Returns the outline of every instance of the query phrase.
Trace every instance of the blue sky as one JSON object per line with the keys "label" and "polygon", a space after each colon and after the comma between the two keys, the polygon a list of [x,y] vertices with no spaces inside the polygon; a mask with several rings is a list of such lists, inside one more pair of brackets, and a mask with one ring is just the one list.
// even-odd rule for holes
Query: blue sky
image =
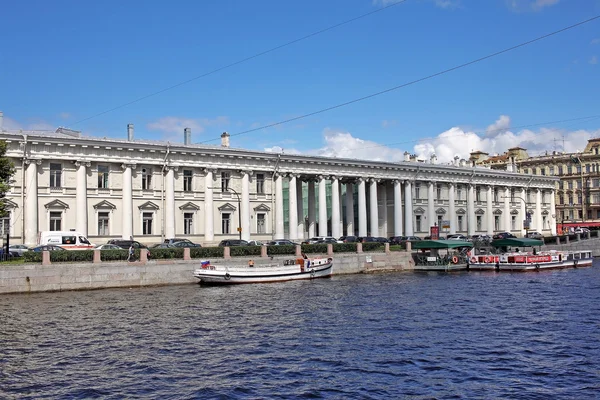
{"label": "blue sky", "polygon": [[[217,144],[222,131],[231,133],[231,147],[397,161],[405,150],[425,158],[434,152],[442,162],[477,149],[498,154],[515,145],[526,147],[531,155],[564,148],[567,152],[584,148],[587,138],[600,136],[600,19],[518,49],[410,86],[303,119],[246,134],[240,132],[307,114],[410,82],[600,15],[600,0],[409,0],[355,21],[131,104],[124,104],[336,24],[396,2],[387,0],[309,0],[295,2],[269,0],[139,1],[106,1],[102,2],[24,0],[2,4],[2,45],[0,49],[0,108],[4,113],[4,129],[72,127],[88,135],[125,138],[127,123],[135,123],[136,138],[183,141],[183,127],[192,127],[193,143]],[[571,120],[591,115],[598,118]]]}

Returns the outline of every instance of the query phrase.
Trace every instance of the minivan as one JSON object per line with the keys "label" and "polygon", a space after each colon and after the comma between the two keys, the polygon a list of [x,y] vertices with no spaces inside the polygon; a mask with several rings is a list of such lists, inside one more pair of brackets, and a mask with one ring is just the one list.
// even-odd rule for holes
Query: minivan
{"label": "minivan", "polygon": [[39,245],[56,245],[68,250],[76,250],[93,249],[94,245],[81,233],[74,231],[42,231],[40,234]]}

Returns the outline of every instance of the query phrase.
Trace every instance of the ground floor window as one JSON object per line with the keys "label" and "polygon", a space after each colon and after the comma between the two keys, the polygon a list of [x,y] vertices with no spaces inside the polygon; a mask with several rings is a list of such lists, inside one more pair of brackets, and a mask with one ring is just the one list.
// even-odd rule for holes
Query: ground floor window
{"label": "ground floor window", "polygon": [[61,231],[62,229],[62,212],[50,212],[49,216],[50,218],[50,223],[49,230],[52,231]]}
{"label": "ground floor window", "polygon": [[517,217],[513,215],[512,217],[511,215],[511,230],[516,230]]}
{"label": "ground floor window", "polygon": [[266,233],[266,228],[265,230],[266,225],[265,221],[266,221],[265,215],[264,213],[260,213],[256,215],[257,228],[257,232],[258,234],[262,234]]}
{"label": "ground floor window", "polygon": [[231,214],[229,213],[223,213],[222,216],[222,233],[225,234],[229,234],[230,232],[231,218],[230,220]]}
{"label": "ground floor window", "polygon": [[545,229],[547,225],[547,216],[542,216],[542,229]]}
{"label": "ground floor window", "polygon": [[481,231],[482,229],[482,216],[478,215],[476,217],[476,229],[477,231]]}
{"label": "ground floor window", "polygon": [[416,215],[415,218],[415,226],[416,232],[421,232],[422,224],[422,216],[420,215]]}
{"label": "ground floor window", "polygon": [[457,218],[457,231],[463,231],[463,217],[462,215],[458,215]]}
{"label": "ground floor window", "polygon": [[437,226],[441,228],[443,223],[442,220],[443,222],[443,215],[438,215],[437,218]]}
{"label": "ground floor window", "polygon": [[194,214],[192,213],[184,213],[184,234],[189,235],[193,234],[193,218]]}
{"label": "ground floor window", "polygon": [[98,235],[103,236],[107,236],[110,234],[109,231],[109,212],[99,212],[98,215]]}
{"label": "ground floor window", "polygon": [[144,212],[142,218],[143,222],[143,226],[142,233],[145,235],[150,235],[152,234],[153,224],[153,213],[149,212],[149,213]]}
{"label": "ground floor window", "polygon": [[8,217],[4,217],[6,218],[0,218],[0,235],[4,236],[10,232],[10,218]]}
{"label": "ground floor window", "polygon": [[494,231],[500,231],[500,216],[494,216]]}

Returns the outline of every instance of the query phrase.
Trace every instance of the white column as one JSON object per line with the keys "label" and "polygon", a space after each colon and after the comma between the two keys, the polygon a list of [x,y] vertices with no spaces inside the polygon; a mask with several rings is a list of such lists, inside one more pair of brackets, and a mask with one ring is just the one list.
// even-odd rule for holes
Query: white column
{"label": "white column", "polygon": [[175,178],[174,174],[177,167],[166,167],[167,173],[165,179],[165,208],[163,211],[165,214],[165,231],[164,229],[165,238],[169,239],[171,238],[175,238],[175,192],[174,188],[175,184]]}
{"label": "white column", "polygon": [[213,175],[214,171],[210,169],[206,169],[205,182],[204,207],[205,208],[204,219],[204,238],[205,242],[210,242],[214,240],[214,221],[213,198]]}
{"label": "white column", "polygon": [[77,167],[76,198],[76,230],[87,237],[88,236],[88,228],[87,195],[87,168],[91,164],[88,162],[79,161],[75,163]]}
{"label": "white column", "polygon": [[434,191],[435,183],[430,181],[428,184],[428,198],[427,196],[428,201],[427,218],[428,220],[426,225],[427,227],[427,231],[430,232],[430,227],[434,226],[437,222],[435,215],[435,193]]}
{"label": "white column", "polygon": [[[536,189],[536,193],[535,214],[534,221],[536,230],[541,233],[543,230],[543,226],[542,211],[541,206],[542,196],[542,192],[540,189]],[[586,200],[582,198],[582,201]]]}
{"label": "white column", "polygon": [[549,214],[550,220],[550,224],[551,234],[555,236],[556,236],[557,232],[557,228],[556,224],[557,218],[555,200],[555,191],[551,189],[550,194],[550,216]]}
{"label": "white column", "polygon": [[455,184],[450,182],[449,187],[449,216],[448,218],[450,223],[449,234],[456,234],[457,219],[456,212],[456,206],[455,201],[456,203],[455,194],[456,196],[455,188]]}
{"label": "white column", "polygon": [[274,239],[280,239],[284,238],[284,220],[283,197],[283,187],[282,176],[276,173],[275,180],[275,230]]}
{"label": "white column", "polygon": [[297,213],[297,218],[298,220],[296,228],[297,232],[297,239],[304,239],[305,225],[304,227],[305,222],[304,215],[303,199],[302,180],[297,178],[296,183],[296,193],[297,201],[296,199]]}
{"label": "white column", "polygon": [[488,185],[486,193],[486,203],[487,235],[493,235],[494,231],[494,223],[493,206],[492,202],[493,198],[493,189],[491,185]]}
{"label": "white column", "polygon": [[403,231],[402,228],[402,220],[403,222],[402,214],[402,210],[401,187],[401,183],[399,180],[395,180],[393,184],[394,190],[394,236],[401,236]]}
{"label": "white column", "polygon": [[324,176],[319,176],[318,194],[318,198],[319,230],[319,236],[327,236],[327,215],[326,192],[326,181]]}
{"label": "white column", "polygon": [[298,239],[298,218],[297,195],[297,181],[296,183],[297,177],[295,174],[289,174],[289,235],[289,239],[293,241]]}
{"label": "white column", "polygon": [[316,224],[316,210],[315,187],[315,183],[313,180],[309,180],[308,183],[308,220],[309,218],[308,225],[308,235],[310,239],[316,236],[316,230],[315,232]]}
{"label": "white column", "polygon": [[369,188],[370,192],[369,196],[370,202],[369,217],[370,215],[370,235],[375,237],[380,236],[379,232],[378,209],[377,186],[377,179],[371,178]]}
{"label": "white column", "polygon": [[355,236],[354,221],[354,206],[353,187],[353,183],[346,183],[345,187],[346,187],[345,199],[346,211],[346,236]]}
{"label": "white column", "polygon": [[367,236],[367,222],[366,199],[366,195],[365,182],[364,178],[359,178],[358,183],[358,236],[363,237]]}
{"label": "white column", "polygon": [[404,233],[406,236],[410,236],[414,235],[413,226],[413,213],[412,190],[412,186],[411,181],[407,180],[405,182],[404,194],[405,196],[405,226]]}
{"label": "white column", "polygon": [[378,196],[382,205],[380,214],[381,216],[380,235],[384,237],[388,237],[388,226],[387,222],[388,218],[387,195],[387,185],[385,181],[379,186],[379,192]]}
{"label": "white column", "polygon": [[132,170],[136,166],[131,164],[122,164],[123,172],[123,192],[122,199],[123,203],[122,210],[122,238],[128,240],[133,236],[133,211],[132,188]]}
{"label": "white column", "polygon": [[504,231],[509,232],[511,232],[511,210],[510,206],[511,196],[510,188],[506,187],[505,189],[504,187],[504,212],[503,210],[504,218]]}
{"label": "white column", "polygon": [[[342,236],[344,231],[343,212],[343,202],[344,200],[341,188],[342,183],[338,180],[338,190],[339,194],[338,199],[338,206],[339,204],[338,213],[339,216],[338,231],[341,237]],[[335,238],[338,239],[339,237]]]}
{"label": "white column", "polygon": [[250,240],[251,235],[250,220],[250,190],[249,186],[250,178],[253,172],[251,171],[242,171],[242,177],[241,200],[240,207],[241,217],[242,239],[247,241]]}
{"label": "white column", "polygon": [[332,203],[332,236],[337,239],[342,236],[340,229],[340,201],[339,180],[337,176],[332,176],[331,179],[332,191],[331,189]]}
{"label": "white column", "polygon": [[527,212],[532,210],[528,210],[526,203],[527,202],[526,189],[522,187],[521,192],[521,196],[522,200],[517,199],[515,199],[520,201],[521,206],[520,211],[521,209],[519,216],[520,216],[518,226],[520,226],[521,230],[521,235],[524,236],[526,235],[526,232],[524,228],[524,221],[527,217]]}
{"label": "white column", "polygon": [[41,160],[26,160],[27,167],[25,181],[25,187],[21,189],[25,191],[25,213],[24,217],[25,221],[24,232],[24,238],[25,244],[32,245],[36,245],[38,242],[38,193],[37,170],[37,165],[41,164]]}
{"label": "white column", "polygon": [[475,227],[476,223],[475,216],[474,191],[474,185],[470,184],[468,186],[467,210],[467,234],[470,236],[475,234]]}

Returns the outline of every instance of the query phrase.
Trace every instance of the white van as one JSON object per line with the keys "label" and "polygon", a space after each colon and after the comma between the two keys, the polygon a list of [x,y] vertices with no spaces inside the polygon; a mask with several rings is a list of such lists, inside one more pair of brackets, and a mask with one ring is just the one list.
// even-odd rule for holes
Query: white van
{"label": "white van", "polygon": [[76,250],[93,249],[94,245],[81,233],[73,231],[42,231],[40,235],[39,245],[45,245],[47,244],[56,245],[68,250]]}

